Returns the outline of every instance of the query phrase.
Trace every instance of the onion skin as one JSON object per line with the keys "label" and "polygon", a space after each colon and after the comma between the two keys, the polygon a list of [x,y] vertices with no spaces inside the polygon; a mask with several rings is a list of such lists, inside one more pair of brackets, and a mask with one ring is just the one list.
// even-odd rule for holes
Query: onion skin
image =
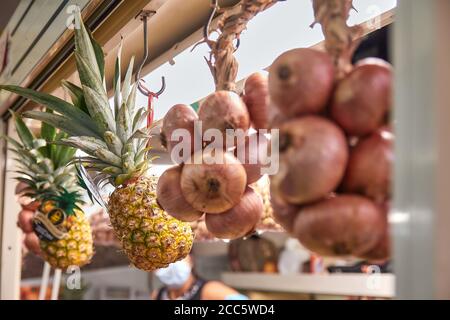
{"label": "onion skin", "polygon": [[276,129],[280,127],[283,123],[288,121],[292,119],[286,116],[282,113],[279,110],[275,105],[271,104],[270,108],[269,109],[269,125],[268,129]]}
{"label": "onion skin", "polygon": [[263,214],[263,203],[261,197],[249,187],[248,187],[241,200],[235,207],[221,214],[205,214],[205,220],[207,229],[216,237],[222,239],[235,239],[243,237],[247,235],[253,231],[256,225],[260,220]]}
{"label": "onion skin", "polygon": [[338,83],[331,104],[330,113],[332,117],[344,130],[347,134],[357,136],[363,136],[373,132],[384,123],[384,119],[392,104],[392,70],[391,66],[382,60],[373,58],[359,62],[350,74]]}
{"label": "onion skin", "polygon": [[[240,159],[238,154],[239,146],[235,149],[235,155],[241,162],[246,172],[247,178],[247,184],[251,184],[259,180],[262,176],[262,169],[264,165],[265,160],[265,156],[269,154],[269,150],[270,146],[269,141],[265,136],[255,133],[245,138],[245,143],[243,147],[245,151],[244,153],[245,159]],[[257,144],[254,148],[250,144],[251,139],[256,139]],[[250,155],[256,158],[256,163],[250,163]]]}
{"label": "onion skin", "polygon": [[363,254],[358,257],[373,262],[385,261],[390,258],[391,254],[391,245],[389,229],[388,218],[389,209],[390,205],[388,203],[384,203],[380,208],[383,214],[383,233],[381,238],[374,248]]}
{"label": "onion skin", "polygon": [[175,218],[187,222],[197,221],[203,214],[203,213],[193,208],[186,200],[182,194],[180,183],[181,183],[181,176],[182,166],[175,166],[165,171],[159,178],[157,186],[157,202],[165,211]]}
{"label": "onion skin", "polygon": [[34,254],[39,256],[41,254],[40,241],[36,234],[33,232],[31,233],[26,234],[24,241],[26,248]]}
{"label": "onion skin", "polygon": [[194,208],[199,211],[214,214],[223,213],[238,204],[246,188],[247,183],[247,179],[244,167],[240,163],[234,156],[226,152],[216,149],[216,158],[220,159],[221,163],[213,163],[214,158],[209,154],[202,154],[198,153],[193,156],[198,156],[202,158],[202,164],[195,164],[195,162],[187,163],[183,166],[181,177],[181,188],[183,195],[188,203]]}
{"label": "onion skin", "polygon": [[297,116],[314,113],[318,113],[324,110],[332,94],[334,83],[334,68],[332,60],[326,53],[311,49],[300,48],[291,50],[284,53],[275,60],[270,68],[269,77],[269,85],[270,99],[279,110],[288,117]]}
{"label": "onion skin", "polygon": [[32,222],[34,215],[34,211],[26,210],[24,209],[19,212],[18,219],[17,223],[19,228],[25,233],[29,233],[33,232],[33,227]]}
{"label": "onion skin", "polygon": [[189,132],[191,139],[191,153],[188,155],[183,155],[183,158],[186,158],[191,155],[195,151],[194,147],[195,147],[194,141],[195,139],[195,121],[198,121],[198,117],[195,111],[190,106],[182,104],[177,104],[172,107],[167,113],[164,118],[161,130],[161,142],[166,149],[170,152],[181,141],[171,141],[172,133],[177,129],[185,129]]}
{"label": "onion skin", "polygon": [[367,137],[360,140],[356,146],[351,151],[348,165],[345,177],[343,181],[342,188],[344,192],[357,193],[364,195],[372,199],[377,203],[381,203],[387,200],[391,194],[391,185],[392,167],[394,159],[393,144],[393,135],[389,130],[383,129],[379,129],[378,131]]}
{"label": "onion skin", "polygon": [[344,175],[348,158],[348,148],[345,136],[339,128],[327,119],[316,116],[304,116],[284,123],[280,128],[280,162],[278,174],[271,176],[271,186],[286,201],[292,204],[301,205],[320,200],[335,190],[340,183]]}
{"label": "onion skin", "polygon": [[308,249],[322,256],[348,256],[350,255],[359,256],[365,253],[376,245],[382,237],[384,228],[383,215],[379,208],[370,200],[361,196],[351,195],[341,195],[324,200],[303,208],[299,212],[295,222],[293,235]]}
{"label": "onion skin", "polygon": [[19,195],[25,192],[29,187],[26,183],[22,182],[21,182],[17,183],[17,184],[15,188],[15,194],[18,195]]}
{"label": "onion skin", "polygon": [[22,209],[27,210],[34,211],[38,210],[40,206],[40,202],[38,201],[32,201],[25,204],[21,204],[22,208]]}
{"label": "onion skin", "polygon": [[[202,120],[202,131],[203,135],[208,129],[217,129],[222,133],[224,138],[226,137],[226,130],[231,129],[236,130],[241,129],[245,132],[247,132],[250,126],[250,117],[245,104],[241,98],[236,93],[229,91],[217,91],[209,95],[201,105],[198,114],[199,120]],[[226,141],[222,141],[224,147]]]}
{"label": "onion skin", "polygon": [[273,210],[272,213],[274,220],[280,225],[288,232],[291,233],[293,232],[294,222],[300,209],[300,206],[290,204],[283,199],[271,186],[270,201],[271,206]]}
{"label": "onion skin", "polygon": [[258,72],[252,74],[246,79],[244,87],[244,94],[243,99],[247,107],[253,127],[256,129],[267,129],[269,126],[269,111],[270,101],[268,83],[268,76],[262,73]]}

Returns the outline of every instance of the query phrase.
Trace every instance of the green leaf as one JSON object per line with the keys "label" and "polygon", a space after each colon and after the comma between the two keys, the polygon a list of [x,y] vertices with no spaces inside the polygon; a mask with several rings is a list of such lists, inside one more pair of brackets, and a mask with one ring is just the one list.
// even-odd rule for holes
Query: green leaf
{"label": "green leaf", "polygon": [[77,150],[77,149],[71,147],[65,146],[57,146],[59,150],[57,161],[58,165],[57,167],[63,167],[67,165],[74,157]]}
{"label": "green leaf", "polygon": [[72,136],[89,136],[100,137],[98,134],[92,131],[87,127],[83,126],[76,122],[64,116],[55,114],[50,114],[45,112],[37,111],[28,111],[23,114],[24,117],[30,118],[44,122],[48,123],[50,125],[60,129]]}
{"label": "green leaf", "polygon": [[86,104],[83,91],[82,88],[66,80],[62,80],[61,84],[68,94],[70,95],[72,103],[78,108],[82,110],[84,112],[88,114],[89,114],[89,111]]}
{"label": "green leaf", "polygon": [[79,123],[88,128],[92,131],[98,134],[100,133],[95,123],[89,116],[90,115],[85,113],[73,105],[63,100],[48,94],[44,93],[37,92],[26,88],[22,88],[17,86],[5,85],[0,85],[0,89],[3,89],[15,93],[33,101],[34,102],[43,105],[52,110],[59,113],[64,116],[70,119],[75,123]]}
{"label": "green leaf", "polygon": [[114,113],[116,120],[118,115],[118,114],[121,104],[121,60],[122,45],[123,43],[122,38],[121,40],[115,64],[115,70],[113,82],[114,98]]}
{"label": "green leaf", "polygon": [[[55,128],[44,122],[41,122],[41,124],[40,137],[50,142],[54,140],[56,135],[56,128]],[[54,161],[53,157],[53,153],[54,151],[50,144],[45,144],[47,145],[39,150],[44,156],[49,158],[53,161]],[[50,109],[46,108],[46,112],[50,113],[54,112]]]}
{"label": "green leaf", "polygon": [[104,135],[104,140],[106,143],[108,147],[108,149],[117,155],[121,155],[122,153],[123,144],[119,137],[117,135],[110,131],[106,131]]}
{"label": "green leaf", "polygon": [[98,66],[97,58],[94,47],[89,34],[83,22],[81,17],[81,13],[78,11],[75,16],[76,22],[81,28],[75,28],[75,45],[76,49],[81,55],[88,63],[88,64],[92,66],[94,72],[101,80],[101,74],[100,70]]}
{"label": "green leaf", "polygon": [[133,122],[133,126],[132,128],[133,132],[142,127],[142,125],[149,113],[149,111],[146,111],[145,108],[139,108],[134,116]]}
{"label": "green leaf", "polygon": [[127,70],[123,84],[122,95],[122,103],[127,101],[131,88],[132,76],[134,61],[134,56],[132,56]]}
{"label": "green leaf", "polygon": [[78,51],[75,51],[75,55],[77,66],[77,68],[82,86],[87,86],[102,95],[105,100],[108,100],[106,92],[103,86],[102,80],[98,76],[94,71],[88,61],[83,58]]}
{"label": "green leaf", "polygon": [[126,103],[122,103],[117,119],[117,123],[116,125],[117,131],[116,131],[118,136],[124,144],[125,143],[126,143],[130,134],[130,132],[131,128],[129,128],[130,120],[129,116],[128,107]]}
{"label": "green leaf", "polygon": [[107,145],[101,140],[92,137],[86,136],[82,136],[78,137],[71,137],[64,139],[57,143],[61,143],[81,150],[89,154],[90,155],[95,155],[95,152],[99,149],[107,149]]}
{"label": "green leaf", "polygon": [[93,37],[91,32],[88,29],[88,33],[93,47],[97,63],[101,77],[102,81],[103,80],[105,75],[104,71],[105,65],[104,53],[102,47],[97,43]]}
{"label": "green leaf", "polygon": [[113,153],[106,149],[97,149],[94,154],[94,156],[103,161],[117,167],[121,168],[122,166],[122,159]]}
{"label": "green leaf", "polygon": [[8,143],[12,144],[16,149],[20,149],[23,148],[23,145],[21,144],[16,140],[12,138],[5,135],[2,135],[1,138],[5,139]]}
{"label": "green leaf", "polygon": [[83,90],[85,95],[86,102],[92,116],[103,133],[106,131],[116,131],[116,126],[114,120],[108,101],[103,99],[103,97],[94,90],[87,86],[83,86]]}
{"label": "green leaf", "polygon": [[127,143],[124,147],[124,151],[125,151],[122,156],[123,160],[122,166],[125,172],[132,172],[135,167],[134,159],[133,144],[131,143]]}
{"label": "green leaf", "polygon": [[136,95],[137,85],[133,85],[130,93],[126,102],[128,108],[129,118],[129,119],[133,119],[135,110]]}
{"label": "green leaf", "polygon": [[25,147],[31,149],[34,147],[33,142],[35,138],[32,133],[25,124],[22,119],[19,115],[11,111],[11,115],[13,116],[15,123],[16,130],[20,139]]}
{"label": "green leaf", "polygon": [[[56,135],[56,129],[48,124],[44,122],[40,124],[42,125],[41,126],[40,137],[45,140],[50,142],[53,141]],[[52,113],[54,112],[52,110],[47,108],[45,112]]]}

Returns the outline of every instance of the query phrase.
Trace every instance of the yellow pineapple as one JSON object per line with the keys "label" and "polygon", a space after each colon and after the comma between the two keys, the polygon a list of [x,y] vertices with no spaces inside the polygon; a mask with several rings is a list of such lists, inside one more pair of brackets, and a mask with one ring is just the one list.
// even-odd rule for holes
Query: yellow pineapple
{"label": "yellow pineapple", "polygon": [[[120,68],[120,53],[117,59],[114,78],[114,109],[109,106],[108,97],[103,84],[104,72],[104,55],[101,48],[91,37],[81,20],[81,16],[76,14],[80,28],[75,30],[75,54],[81,87],[66,81],[62,84],[72,98],[72,104],[52,96],[15,86],[0,86],[0,88],[11,91],[44,105],[59,114],[52,114],[36,111],[25,112],[24,116],[48,123],[66,132],[70,136],[61,141],[65,144],[79,149],[89,155],[79,158],[86,170],[97,173],[92,181],[98,186],[108,182],[116,188],[111,195],[107,207],[115,233],[131,262],[138,268],[149,271],[166,266],[170,263],[183,259],[191,250],[194,236],[189,224],[179,221],[165,213],[156,203],[156,178],[145,175],[151,161],[147,147],[150,131],[143,125],[148,113],[146,108],[135,108],[136,85],[131,85],[132,79],[133,61],[131,61],[122,84]],[[90,189],[97,194],[96,187]]]}
{"label": "yellow pineapple", "polygon": [[[43,257],[53,268],[65,269],[70,266],[83,266],[91,260],[93,253],[93,243],[90,225],[84,214],[78,207],[81,202],[79,193],[81,189],[77,184],[75,172],[73,165],[68,165],[75,152],[75,148],[52,144],[67,136],[62,133],[57,133],[55,128],[42,123],[40,136],[36,137],[26,126],[20,116],[13,113],[16,128],[20,141],[7,137],[11,150],[16,154],[17,172],[21,175],[15,179],[25,184],[24,195],[28,196],[39,202],[40,206],[33,219],[33,225],[36,233],[40,239],[40,245]],[[56,237],[50,233],[51,239],[43,237],[41,233],[43,223],[56,231]],[[53,143],[48,144],[46,140]]]}
{"label": "yellow pineapple", "polygon": [[93,243],[90,225],[83,212],[75,209],[74,215],[69,216],[64,222],[64,226],[68,231],[63,238],[55,241],[49,241],[41,240],[40,243],[41,248],[44,259],[52,266],[56,268],[65,269],[70,266],[82,266],[90,262],[93,255]]}

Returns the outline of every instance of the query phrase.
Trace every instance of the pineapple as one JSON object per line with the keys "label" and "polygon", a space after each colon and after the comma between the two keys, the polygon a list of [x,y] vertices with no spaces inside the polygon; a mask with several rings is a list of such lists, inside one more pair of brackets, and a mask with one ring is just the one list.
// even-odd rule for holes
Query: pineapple
{"label": "pineapple", "polygon": [[50,221],[46,217],[50,215],[62,221],[58,227],[50,226],[55,229],[56,237],[50,240],[41,237],[40,244],[43,257],[53,268],[65,269],[71,265],[82,266],[89,262],[93,254],[93,241],[89,223],[83,213],[78,207],[81,202],[79,193],[81,189],[77,186],[74,166],[66,166],[75,153],[75,149],[61,145],[49,144],[45,141],[56,142],[67,135],[63,133],[57,133],[54,128],[42,123],[40,137],[36,137],[26,126],[20,116],[13,113],[16,128],[20,141],[15,140],[9,137],[5,137],[8,141],[12,151],[18,156],[16,159],[18,168],[17,172],[22,176],[15,178],[27,186],[24,191],[26,195],[38,201],[40,205],[33,222],[36,227],[36,221]]}
{"label": "pineapple", "polygon": [[120,66],[120,50],[116,61],[114,79],[114,108],[110,108],[104,85],[104,55],[101,48],[93,39],[82,22],[79,12],[76,17],[81,28],[75,30],[75,54],[81,87],[64,80],[62,84],[71,97],[72,104],[52,96],[16,86],[0,86],[0,88],[16,93],[43,105],[59,114],[52,114],[36,111],[30,111],[23,114],[27,117],[39,120],[59,128],[70,136],[62,141],[65,145],[78,148],[88,155],[79,158],[86,169],[97,173],[93,180],[99,188],[107,182],[116,187],[108,202],[107,207],[114,231],[131,263],[141,270],[150,271],[164,267],[185,257],[191,250],[194,236],[189,224],[171,217],[159,207],[156,201],[156,178],[146,175],[151,160],[147,146],[149,138],[149,128],[142,128],[148,113],[145,108],[135,108],[136,86],[132,84],[133,58],[130,62],[122,84]]}

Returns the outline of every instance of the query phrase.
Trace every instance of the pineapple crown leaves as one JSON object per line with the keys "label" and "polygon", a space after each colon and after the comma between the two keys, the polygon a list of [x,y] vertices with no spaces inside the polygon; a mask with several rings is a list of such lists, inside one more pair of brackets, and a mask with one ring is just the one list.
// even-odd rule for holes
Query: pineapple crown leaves
{"label": "pineapple crown leaves", "polygon": [[107,213],[107,207],[97,187],[82,164],[81,165],[81,160],[77,160],[80,162],[77,164],[75,164],[76,171],[77,173],[77,177],[79,185],[84,189],[85,189],[92,203],[97,202]]}
{"label": "pineapple crown leaves", "polygon": [[[53,142],[65,137],[65,133],[59,132],[53,127],[47,124],[42,123],[39,136],[36,136],[27,126],[18,114],[11,112],[19,139],[17,140],[6,136],[2,137],[9,143],[9,150],[13,152],[16,156],[14,159],[17,163],[15,172],[20,175],[14,179],[26,184],[25,195],[41,200],[46,198],[49,194],[53,194],[64,188],[74,188],[74,171],[66,165],[74,156],[76,149],[66,146],[53,145]],[[51,110],[46,112],[50,114]]]}
{"label": "pineapple crown leaves", "polygon": [[78,204],[83,204],[82,198],[82,194],[78,191],[70,191],[66,189],[61,189],[56,193],[52,193],[47,195],[46,200],[50,200],[55,202],[57,208],[61,209],[69,216],[75,214],[75,210],[82,211]]}
{"label": "pineapple crown leaves", "polygon": [[104,83],[104,55],[100,46],[92,37],[81,20],[79,11],[76,16],[80,26],[75,32],[75,56],[81,87],[67,81],[62,81],[62,86],[71,98],[72,104],[51,95],[11,85],[0,85],[0,88],[20,95],[46,107],[56,113],[47,113],[39,111],[29,111],[24,113],[25,117],[32,118],[46,123],[67,133],[67,137],[60,139],[58,143],[79,149],[89,156],[81,158],[86,169],[97,172],[100,177],[96,182],[105,181],[118,186],[130,179],[143,174],[148,168],[150,160],[148,150],[141,152],[147,144],[150,137],[150,129],[145,127],[144,122],[148,113],[145,107],[136,108],[136,85],[132,84],[134,59],[131,59],[122,83],[120,49],[115,65],[113,86],[114,92],[114,108],[110,107],[108,98]]}

